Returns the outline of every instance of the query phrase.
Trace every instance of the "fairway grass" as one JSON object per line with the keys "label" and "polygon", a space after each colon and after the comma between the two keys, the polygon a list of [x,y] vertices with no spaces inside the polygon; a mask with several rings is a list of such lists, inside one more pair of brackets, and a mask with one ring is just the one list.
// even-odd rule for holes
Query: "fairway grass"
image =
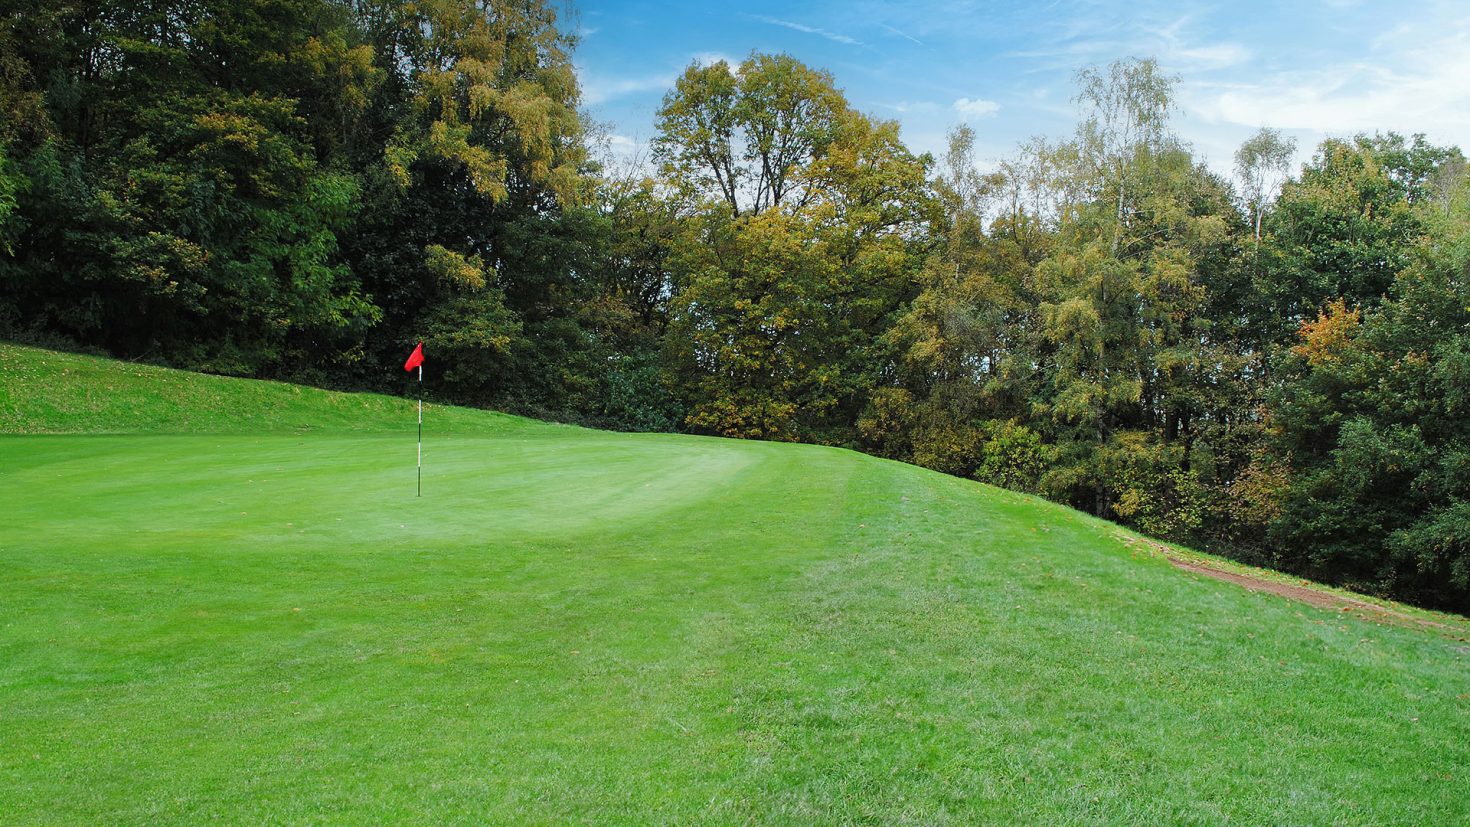
{"label": "fairway grass", "polygon": [[426,417],[424,497],[414,498],[414,412],[407,401],[200,376],[0,344],[0,502],[0,824],[613,823],[1470,824],[1470,645],[1445,632],[1376,624],[1179,571],[1118,527],[1036,499],[838,449],[665,435],[612,434],[436,405]]}

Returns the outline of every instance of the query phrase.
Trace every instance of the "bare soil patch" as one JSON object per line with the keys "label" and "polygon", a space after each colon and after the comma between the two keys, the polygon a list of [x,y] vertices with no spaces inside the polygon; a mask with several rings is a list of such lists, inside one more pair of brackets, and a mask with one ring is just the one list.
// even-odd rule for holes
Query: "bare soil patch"
{"label": "bare soil patch", "polygon": [[[1355,615],[1361,619],[1398,625],[1430,629],[1460,641],[1467,641],[1465,629],[1338,593],[1313,584],[1300,585],[1283,582],[1263,576],[1223,569],[1198,560],[1186,558],[1162,543],[1147,542],[1174,566],[1182,570],[1238,585],[1251,591],[1269,593],[1317,607]],[[1130,545],[1134,538],[1125,538]]]}

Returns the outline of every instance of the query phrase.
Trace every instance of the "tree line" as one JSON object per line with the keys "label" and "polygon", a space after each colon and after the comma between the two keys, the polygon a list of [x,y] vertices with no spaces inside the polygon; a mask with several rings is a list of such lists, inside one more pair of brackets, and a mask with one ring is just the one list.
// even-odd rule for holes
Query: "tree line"
{"label": "tree line", "polygon": [[427,384],[437,398],[604,426],[843,445],[1050,498],[1164,537],[1336,584],[1470,612],[1470,191],[1462,152],[1391,132],[1324,141],[1298,170],[1293,142],[1266,128],[1240,147],[1231,179],[1210,170],[1170,128],[1177,82],[1150,59],[1128,59],[1078,72],[1074,133],[1029,141],[991,172],[978,171],[970,129],[956,128],[941,158],[909,151],[894,124],[855,110],[830,74],[780,54],[690,66],[665,96],[645,163],[612,164],[598,150],[600,129],[582,113],[568,28],[542,0],[490,4],[465,0],[113,0],[107,3],[6,4],[0,54],[0,335],[201,370],[379,390],[400,388],[394,366],[417,338],[428,342]]}

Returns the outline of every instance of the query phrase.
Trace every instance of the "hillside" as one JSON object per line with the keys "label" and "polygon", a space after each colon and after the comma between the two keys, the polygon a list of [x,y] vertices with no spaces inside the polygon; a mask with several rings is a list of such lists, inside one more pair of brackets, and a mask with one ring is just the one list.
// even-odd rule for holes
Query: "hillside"
{"label": "hillside", "polygon": [[424,497],[414,498],[414,412],[405,400],[204,376],[0,344],[0,497],[8,505],[0,557],[0,821],[23,823],[947,823],[1446,824],[1470,821],[1470,625],[1436,614],[1436,628],[1373,621],[1181,571],[1132,533],[1050,503],[841,449],[678,436],[612,434],[436,405],[426,418]]}
{"label": "hillside", "polygon": [[[251,433],[293,431],[377,431],[401,429],[406,417],[414,417],[414,401],[375,394],[333,392],[290,384],[195,374],[147,365],[0,343],[0,433]],[[448,407],[433,413],[440,431],[467,428],[482,432],[501,430],[523,420],[503,414]],[[412,392],[411,378],[405,376],[405,392]]]}

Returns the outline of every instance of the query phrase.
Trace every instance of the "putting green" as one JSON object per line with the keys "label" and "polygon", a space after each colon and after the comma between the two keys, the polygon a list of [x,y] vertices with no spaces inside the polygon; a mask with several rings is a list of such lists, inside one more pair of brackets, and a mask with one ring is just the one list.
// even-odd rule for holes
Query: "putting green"
{"label": "putting green", "polygon": [[0,416],[0,502],[0,820],[21,823],[802,823],[1465,823],[1470,808],[1470,655],[1463,622],[1439,616],[1451,633],[1375,624],[1180,572],[1111,525],[1038,500],[843,450],[674,436],[610,434],[470,411],[431,408],[426,431],[424,497],[414,498],[412,406],[403,401],[212,378],[0,345],[0,365],[9,365]]}

